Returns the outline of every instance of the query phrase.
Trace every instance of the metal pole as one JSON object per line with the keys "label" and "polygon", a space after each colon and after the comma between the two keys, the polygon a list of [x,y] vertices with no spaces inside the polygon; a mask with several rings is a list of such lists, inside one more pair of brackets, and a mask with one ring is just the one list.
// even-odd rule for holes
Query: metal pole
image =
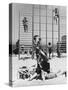
{"label": "metal pole", "polygon": [[46,53],[47,51],[47,4],[46,6]]}
{"label": "metal pole", "polygon": [[34,31],[34,5],[32,5],[32,60],[34,58],[33,51],[33,43]]}
{"label": "metal pole", "polygon": [[18,54],[20,60],[20,10],[19,12],[19,56]]}
{"label": "metal pole", "polygon": [[[60,56],[60,17],[58,17],[58,45],[59,43],[58,47],[59,53],[59,58]],[[58,11],[58,13],[59,13],[59,12]]]}
{"label": "metal pole", "polygon": [[54,39],[53,34],[54,30],[53,29],[53,8],[52,11],[52,58],[53,56],[53,37]]}
{"label": "metal pole", "polygon": [[40,13],[41,8],[39,4],[39,37],[41,37],[41,11]]}
{"label": "metal pole", "polygon": [[58,17],[58,42],[60,42],[60,17]]}

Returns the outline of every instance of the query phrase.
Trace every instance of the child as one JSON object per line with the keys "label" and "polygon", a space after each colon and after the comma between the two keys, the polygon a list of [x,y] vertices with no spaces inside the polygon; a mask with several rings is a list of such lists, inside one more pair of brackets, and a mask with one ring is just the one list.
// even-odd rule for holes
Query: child
{"label": "child", "polygon": [[51,59],[50,56],[52,52],[52,49],[50,41],[48,44],[48,49],[49,55],[49,59]]}

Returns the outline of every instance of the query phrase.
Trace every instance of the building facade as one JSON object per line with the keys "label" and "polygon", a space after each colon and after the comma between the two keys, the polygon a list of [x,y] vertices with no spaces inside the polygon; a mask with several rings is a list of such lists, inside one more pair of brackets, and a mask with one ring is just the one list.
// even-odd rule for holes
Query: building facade
{"label": "building facade", "polygon": [[[45,5],[40,5],[22,4],[24,5],[20,4],[21,5],[17,4],[14,4],[13,10],[14,10],[15,17],[13,18],[13,22],[15,22],[15,26],[13,23],[13,30],[14,28],[13,32],[14,36],[13,34],[13,43],[14,45],[17,41],[18,39],[20,42],[20,46],[24,46],[28,47],[29,45],[29,48],[32,44],[32,39],[34,35],[38,35],[40,36],[42,40],[42,44],[43,46],[47,46],[49,42],[53,45],[51,46],[54,47],[58,44],[57,43],[62,41],[62,38],[65,34],[66,36],[66,8],[65,6],[61,6]],[[55,9],[59,10],[58,11],[57,14],[59,15],[59,19],[58,17],[55,17],[56,13]],[[24,19],[25,18],[26,18],[25,23],[23,23]],[[26,30],[28,31],[25,31]]]}

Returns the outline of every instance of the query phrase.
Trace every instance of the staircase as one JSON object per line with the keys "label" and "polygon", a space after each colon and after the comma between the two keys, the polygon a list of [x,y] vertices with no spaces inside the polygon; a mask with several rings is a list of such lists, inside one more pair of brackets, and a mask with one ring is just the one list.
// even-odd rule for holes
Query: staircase
{"label": "staircase", "polygon": [[32,48],[32,31],[27,30],[29,31],[28,32],[24,32],[24,30],[22,28],[20,31],[20,52],[24,47],[24,50],[28,50],[28,49]]}

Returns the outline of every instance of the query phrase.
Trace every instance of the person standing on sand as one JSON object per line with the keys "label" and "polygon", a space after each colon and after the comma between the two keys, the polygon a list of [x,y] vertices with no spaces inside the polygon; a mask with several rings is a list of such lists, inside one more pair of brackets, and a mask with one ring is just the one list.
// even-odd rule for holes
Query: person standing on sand
{"label": "person standing on sand", "polygon": [[52,47],[50,41],[48,44],[48,49],[49,55],[49,59],[51,59],[50,56],[52,52]]}

